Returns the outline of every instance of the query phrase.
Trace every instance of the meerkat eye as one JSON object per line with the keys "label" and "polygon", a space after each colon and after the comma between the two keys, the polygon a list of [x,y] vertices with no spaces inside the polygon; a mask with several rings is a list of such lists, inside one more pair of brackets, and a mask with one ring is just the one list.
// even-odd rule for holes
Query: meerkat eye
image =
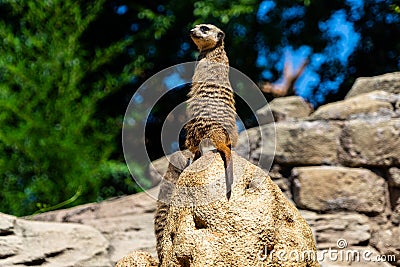
{"label": "meerkat eye", "polygon": [[210,30],[209,27],[205,26],[201,26],[200,29],[203,33],[204,33]]}

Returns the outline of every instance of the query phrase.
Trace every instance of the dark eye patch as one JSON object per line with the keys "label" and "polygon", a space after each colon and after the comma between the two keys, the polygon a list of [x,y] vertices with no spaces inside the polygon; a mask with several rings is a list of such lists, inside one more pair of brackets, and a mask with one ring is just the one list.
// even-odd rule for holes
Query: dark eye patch
{"label": "dark eye patch", "polygon": [[201,25],[200,30],[205,33],[206,32],[210,30],[210,28],[206,26],[202,26]]}

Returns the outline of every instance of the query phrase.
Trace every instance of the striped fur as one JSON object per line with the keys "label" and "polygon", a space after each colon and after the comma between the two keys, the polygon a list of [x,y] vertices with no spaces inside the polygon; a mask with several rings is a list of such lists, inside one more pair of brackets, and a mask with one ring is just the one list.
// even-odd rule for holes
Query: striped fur
{"label": "striped fur", "polygon": [[[187,134],[185,144],[188,149],[198,157],[200,152],[200,144],[202,140],[209,139],[213,142],[217,149],[219,144],[224,144],[230,148],[236,145],[238,136],[236,122],[236,114],[233,90],[229,81],[229,62],[224,47],[223,38],[217,39],[218,33],[224,33],[219,29],[213,25],[205,24],[209,29],[208,37],[208,42],[202,41],[196,41],[196,35],[204,35],[200,29],[204,24],[196,26],[192,31],[192,38],[198,46],[200,53],[194,75],[192,81],[192,86],[189,93],[188,108],[189,121],[185,127]],[[214,44],[211,49],[209,43]],[[207,50],[203,50],[202,47],[207,47]]]}

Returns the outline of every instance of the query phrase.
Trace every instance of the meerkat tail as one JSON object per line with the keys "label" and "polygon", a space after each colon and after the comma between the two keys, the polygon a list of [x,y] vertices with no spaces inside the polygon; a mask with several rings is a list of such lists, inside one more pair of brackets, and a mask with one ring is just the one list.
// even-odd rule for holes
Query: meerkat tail
{"label": "meerkat tail", "polygon": [[229,147],[224,143],[217,143],[216,146],[217,150],[220,154],[224,162],[225,171],[226,187],[226,195],[228,200],[229,200],[231,196],[231,192],[233,181],[233,165],[231,152],[231,148]]}
{"label": "meerkat tail", "polygon": [[226,177],[226,195],[228,200],[230,199],[231,195],[232,186],[233,182],[233,163],[231,155],[231,152],[230,155],[229,160],[227,160],[226,165],[225,171]]}

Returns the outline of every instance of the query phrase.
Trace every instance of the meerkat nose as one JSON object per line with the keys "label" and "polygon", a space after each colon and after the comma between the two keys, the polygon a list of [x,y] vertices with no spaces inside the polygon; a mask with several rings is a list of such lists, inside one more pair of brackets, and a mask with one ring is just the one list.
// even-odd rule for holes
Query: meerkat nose
{"label": "meerkat nose", "polygon": [[190,32],[191,35],[193,35],[195,31],[195,29],[191,29]]}

